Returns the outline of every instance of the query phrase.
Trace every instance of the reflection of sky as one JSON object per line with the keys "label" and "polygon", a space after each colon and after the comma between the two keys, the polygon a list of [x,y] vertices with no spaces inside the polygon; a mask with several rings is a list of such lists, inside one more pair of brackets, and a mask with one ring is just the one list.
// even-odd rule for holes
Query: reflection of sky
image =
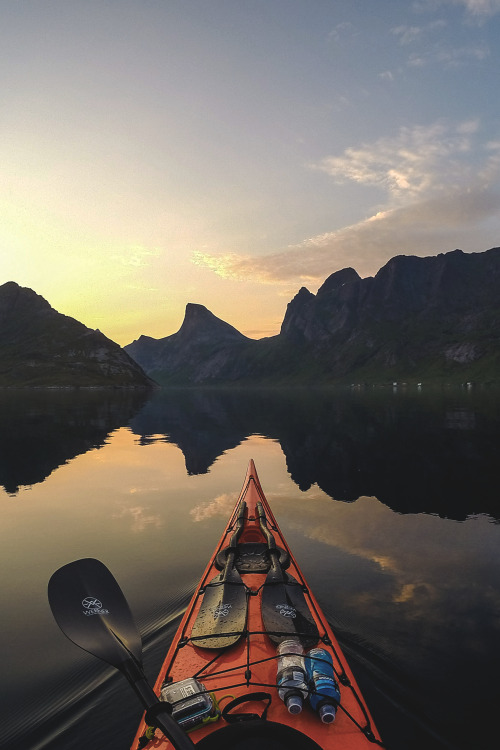
{"label": "reflection of sky", "polygon": [[[56,671],[69,671],[80,655],[60,637],[48,610],[45,587],[52,571],[71,560],[87,556],[100,558],[119,580],[141,628],[149,632],[162,626],[172,611],[178,612],[188,598],[218,540],[241,487],[249,458],[255,459],[262,485],[286,538],[323,610],[355,658],[381,670],[380,680],[393,692],[395,665],[401,680],[425,686],[426,699],[454,716],[452,703],[460,698],[462,672],[476,682],[473,699],[480,703],[490,688],[490,676],[500,664],[500,566],[498,556],[500,527],[482,515],[460,522],[424,514],[397,514],[375,498],[363,497],[352,503],[335,502],[315,486],[303,494],[289,477],[280,445],[256,435],[221,456],[206,475],[188,476],[180,449],[163,441],[140,446],[138,437],[125,428],[115,431],[103,447],[78,456],[52,473],[44,482],[20,490],[15,499],[1,493],[3,519],[0,536],[3,575],[0,590],[0,605],[4,614],[0,657],[6,674],[16,674],[15,684],[9,683],[9,701],[25,700],[27,683],[40,691]],[[45,653],[55,654],[48,666]]]}
{"label": "reflection of sky", "polygon": [[490,675],[500,664],[500,569],[498,557],[500,528],[485,516],[474,517],[464,522],[456,522],[430,515],[399,515],[381,504],[377,499],[364,497],[349,505],[331,500],[312,490],[301,503],[289,504],[283,497],[270,500],[293,549],[302,562],[299,534],[317,543],[312,556],[304,555],[303,569],[330,621],[337,624],[356,653],[362,645],[364,657],[373,663],[382,660],[385,677],[395,664],[404,665],[406,673],[420,678],[426,705],[440,703],[443,716],[455,711],[453,703],[462,700],[463,678],[483,684],[475,696],[479,705],[487,698]]}
{"label": "reflection of sky", "polygon": [[[298,546],[307,548],[303,556],[295,552],[300,564],[324,585],[320,569],[327,570],[332,592],[318,592],[329,608],[357,612],[361,622],[368,617],[373,628],[378,615],[389,606],[392,617],[407,623],[409,638],[415,635],[410,623],[427,623],[426,639],[432,638],[431,622],[441,633],[443,627],[450,625],[454,617],[460,617],[462,637],[480,638],[481,629],[500,628],[500,576],[498,561],[499,527],[484,516],[475,517],[461,523],[431,515],[398,515],[374,498],[363,497],[350,504],[332,501],[316,488],[293,501],[279,492],[266,493],[294,552],[290,537],[296,537]],[[224,495],[197,509],[198,518],[213,515],[227,516],[228,504]],[[464,609],[471,613],[481,611],[480,624],[474,614],[464,615]],[[361,576],[369,576],[370,586],[362,585]],[[318,545],[312,547],[301,540],[301,535]],[[391,650],[397,646],[390,632]],[[479,639],[475,648],[481,648]],[[407,639],[402,633],[405,647]]]}

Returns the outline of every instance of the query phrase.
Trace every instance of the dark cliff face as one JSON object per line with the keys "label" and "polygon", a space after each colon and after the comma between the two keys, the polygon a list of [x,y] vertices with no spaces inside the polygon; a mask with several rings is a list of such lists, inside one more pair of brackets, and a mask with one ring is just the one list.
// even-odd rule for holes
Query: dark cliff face
{"label": "dark cliff face", "polygon": [[163,384],[175,383],[181,385],[205,382],[217,382],[220,378],[231,379],[234,373],[238,376],[237,365],[235,370],[235,356],[240,352],[252,347],[256,343],[239,332],[232,326],[218,318],[202,305],[189,303],[186,307],[185,318],[178,332],[161,339],[155,339],[143,336],[124,348],[128,354],[156,379]]}
{"label": "dark cliff face", "polygon": [[316,296],[309,292],[306,288],[302,288],[296,296],[288,306],[281,329],[281,336],[293,338],[297,344],[301,338],[308,342],[327,342],[332,336],[352,327],[357,319],[360,296],[367,285],[351,267],[332,274],[320,288]]}
{"label": "dark cliff face", "polygon": [[151,387],[153,383],[138,364],[115,343],[98,331],[91,330],[77,321],[54,310],[45,299],[30,289],[22,288],[12,281],[0,286],[0,386],[90,386]]}
{"label": "dark cliff face", "polygon": [[325,365],[333,377],[343,378],[353,374],[370,379],[384,374],[389,378],[458,376],[460,368],[473,379],[490,379],[500,364],[500,247],[484,253],[466,254],[459,250],[427,258],[399,256],[392,259],[372,278],[361,279],[350,269],[331,275],[315,296],[302,289],[288,307],[281,333]]}
{"label": "dark cliff face", "polygon": [[231,343],[245,341],[249,340],[234,327],[218,318],[205,307],[199,304],[188,303],[186,307],[185,316],[180,329],[175,335],[178,341],[182,341],[185,346],[191,345],[196,342],[199,343],[213,343],[217,344],[231,342]]}
{"label": "dark cliff face", "polygon": [[154,377],[171,383],[324,383],[349,380],[388,381],[401,379],[464,380],[500,380],[500,247],[482,253],[467,254],[458,250],[432,257],[397,256],[389,261],[375,276],[363,279],[350,267],[330,275],[315,295],[303,287],[288,305],[279,336],[257,341],[247,339],[201,306],[188,304],[185,321],[178,333],[159,341],[143,337],[125,349]]}

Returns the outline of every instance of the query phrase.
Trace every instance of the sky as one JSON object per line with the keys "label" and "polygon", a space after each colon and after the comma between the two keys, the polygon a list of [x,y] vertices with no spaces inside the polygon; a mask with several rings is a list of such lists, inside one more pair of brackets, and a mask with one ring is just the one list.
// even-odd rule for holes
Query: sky
{"label": "sky", "polygon": [[303,285],[314,293],[331,273],[351,265],[362,277],[374,275],[395,254],[426,256],[450,251],[481,252],[500,244],[500,0],[0,0],[0,285],[10,280],[35,290],[57,309],[125,346],[143,334],[159,338],[179,330],[187,302],[202,304],[251,338],[278,334],[287,304]]}

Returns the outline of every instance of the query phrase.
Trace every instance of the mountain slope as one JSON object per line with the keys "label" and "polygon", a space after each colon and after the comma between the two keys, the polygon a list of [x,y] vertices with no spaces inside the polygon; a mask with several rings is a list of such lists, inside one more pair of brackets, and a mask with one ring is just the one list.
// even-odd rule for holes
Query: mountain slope
{"label": "mountain slope", "polygon": [[362,278],[350,267],[328,277],[315,295],[303,287],[288,306],[279,335],[257,341],[249,339],[199,305],[187,305],[185,321],[178,333],[159,340],[143,337],[125,348],[152,377],[165,384],[308,384],[342,382],[385,382],[404,379],[441,381],[500,380],[500,247],[481,253],[464,253],[460,250],[431,257],[398,256],[390,260],[374,277]]}
{"label": "mountain slope", "polygon": [[98,331],[91,330],[79,322],[54,310],[45,299],[30,289],[21,287],[12,281],[0,286],[0,386],[90,386],[151,387],[153,382],[122,348]]}
{"label": "mountain slope", "polygon": [[202,305],[189,303],[186,307],[185,318],[178,332],[161,339],[154,339],[143,335],[131,344],[125,347],[126,352],[145,369],[153,377],[163,384],[171,382],[183,384],[203,382],[218,377],[219,373],[223,373],[223,377],[230,380],[232,376],[232,364],[236,355],[240,352],[252,347],[253,342],[227,323],[219,319]]}
{"label": "mountain slope", "polygon": [[304,348],[339,378],[356,374],[358,378],[372,379],[382,374],[392,378],[469,376],[474,379],[489,378],[500,371],[500,247],[484,253],[466,254],[458,250],[447,254],[424,258],[401,256],[393,258],[372,278],[361,279],[351,270],[347,278],[344,271],[332,275],[318,291],[316,296],[300,292],[288,307],[282,327],[282,334]]}

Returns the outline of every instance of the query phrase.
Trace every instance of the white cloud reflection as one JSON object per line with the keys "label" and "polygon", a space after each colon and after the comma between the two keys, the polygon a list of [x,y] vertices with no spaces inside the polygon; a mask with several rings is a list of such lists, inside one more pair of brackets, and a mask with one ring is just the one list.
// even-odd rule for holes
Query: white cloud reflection
{"label": "white cloud reflection", "polygon": [[211,501],[197,505],[189,511],[194,522],[200,522],[209,518],[218,517],[222,517],[227,519],[230,515],[235,505],[236,499],[235,494],[225,493],[218,496]]}

